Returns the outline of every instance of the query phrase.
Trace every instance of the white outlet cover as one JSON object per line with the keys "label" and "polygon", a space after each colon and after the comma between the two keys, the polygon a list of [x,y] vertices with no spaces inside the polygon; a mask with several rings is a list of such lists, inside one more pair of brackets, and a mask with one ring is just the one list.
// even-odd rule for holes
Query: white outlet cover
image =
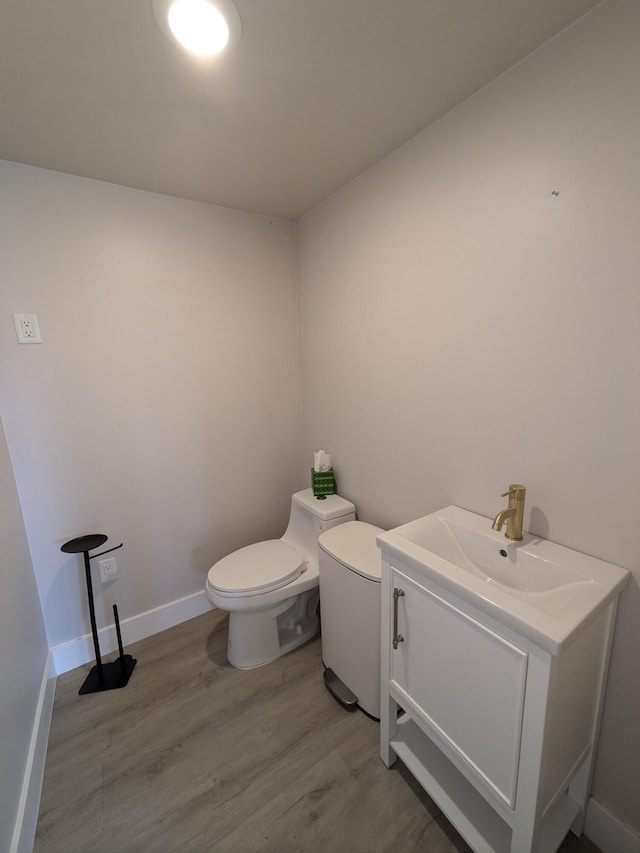
{"label": "white outlet cover", "polygon": [[40,344],[42,341],[38,322],[37,315],[33,313],[13,313],[14,322],[18,343],[23,344]]}
{"label": "white outlet cover", "polygon": [[105,583],[117,579],[119,574],[116,559],[113,557],[98,560],[102,582]]}

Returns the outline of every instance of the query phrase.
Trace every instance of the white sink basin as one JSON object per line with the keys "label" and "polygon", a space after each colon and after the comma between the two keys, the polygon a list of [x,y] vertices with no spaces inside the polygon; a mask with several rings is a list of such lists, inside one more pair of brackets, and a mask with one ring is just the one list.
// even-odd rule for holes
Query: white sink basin
{"label": "white sink basin", "polygon": [[556,654],[584,621],[607,604],[627,582],[629,573],[624,569],[549,541],[524,533],[521,542],[506,540],[504,534],[491,530],[491,520],[454,505],[377,536],[384,557],[394,565],[399,560],[494,617]]}
{"label": "white sink basin", "polygon": [[591,583],[591,579],[559,562],[563,557],[559,554],[542,556],[540,545],[543,540],[527,537],[517,543],[505,539],[504,535],[492,531],[490,520],[462,510],[454,513],[455,507],[417,520],[397,529],[396,533],[428,551],[489,583],[495,583],[515,592],[542,592],[578,583]]}

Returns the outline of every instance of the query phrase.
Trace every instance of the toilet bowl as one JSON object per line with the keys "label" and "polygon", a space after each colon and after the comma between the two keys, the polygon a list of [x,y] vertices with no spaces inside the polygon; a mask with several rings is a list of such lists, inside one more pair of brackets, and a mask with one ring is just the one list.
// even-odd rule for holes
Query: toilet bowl
{"label": "toilet bowl", "polygon": [[232,666],[243,669],[264,665],[282,656],[313,637],[319,628],[317,608],[319,596],[318,537],[324,531],[355,518],[355,508],[352,503],[336,495],[320,499],[314,497],[312,488],[293,494],[288,526],[281,539],[258,542],[235,551],[213,565],[207,576],[206,591],[209,600],[217,607],[229,612],[227,656]]}

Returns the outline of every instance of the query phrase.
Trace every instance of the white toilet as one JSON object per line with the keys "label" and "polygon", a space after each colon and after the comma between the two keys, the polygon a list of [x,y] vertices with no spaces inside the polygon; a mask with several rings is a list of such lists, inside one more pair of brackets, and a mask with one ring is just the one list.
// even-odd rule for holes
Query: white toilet
{"label": "white toilet", "polygon": [[207,596],[215,606],[230,613],[227,654],[229,662],[235,667],[243,669],[264,665],[282,656],[313,637],[320,626],[317,611],[319,592],[318,538],[321,533],[335,526],[355,519],[355,508],[352,503],[336,495],[320,499],[314,497],[312,488],[293,494],[289,523],[281,539],[264,541],[239,549],[215,563],[209,571],[206,583]]}

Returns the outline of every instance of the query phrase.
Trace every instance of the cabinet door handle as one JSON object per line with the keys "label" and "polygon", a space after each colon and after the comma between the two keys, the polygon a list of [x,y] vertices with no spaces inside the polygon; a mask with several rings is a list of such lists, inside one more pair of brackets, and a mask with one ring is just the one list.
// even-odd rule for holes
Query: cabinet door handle
{"label": "cabinet door handle", "polygon": [[397,650],[399,642],[404,642],[404,637],[398,633],[398,598],[405,595],[404,590],[398,588],[394,588],[393,595],[394,602],[393,617],[393,648]]}

